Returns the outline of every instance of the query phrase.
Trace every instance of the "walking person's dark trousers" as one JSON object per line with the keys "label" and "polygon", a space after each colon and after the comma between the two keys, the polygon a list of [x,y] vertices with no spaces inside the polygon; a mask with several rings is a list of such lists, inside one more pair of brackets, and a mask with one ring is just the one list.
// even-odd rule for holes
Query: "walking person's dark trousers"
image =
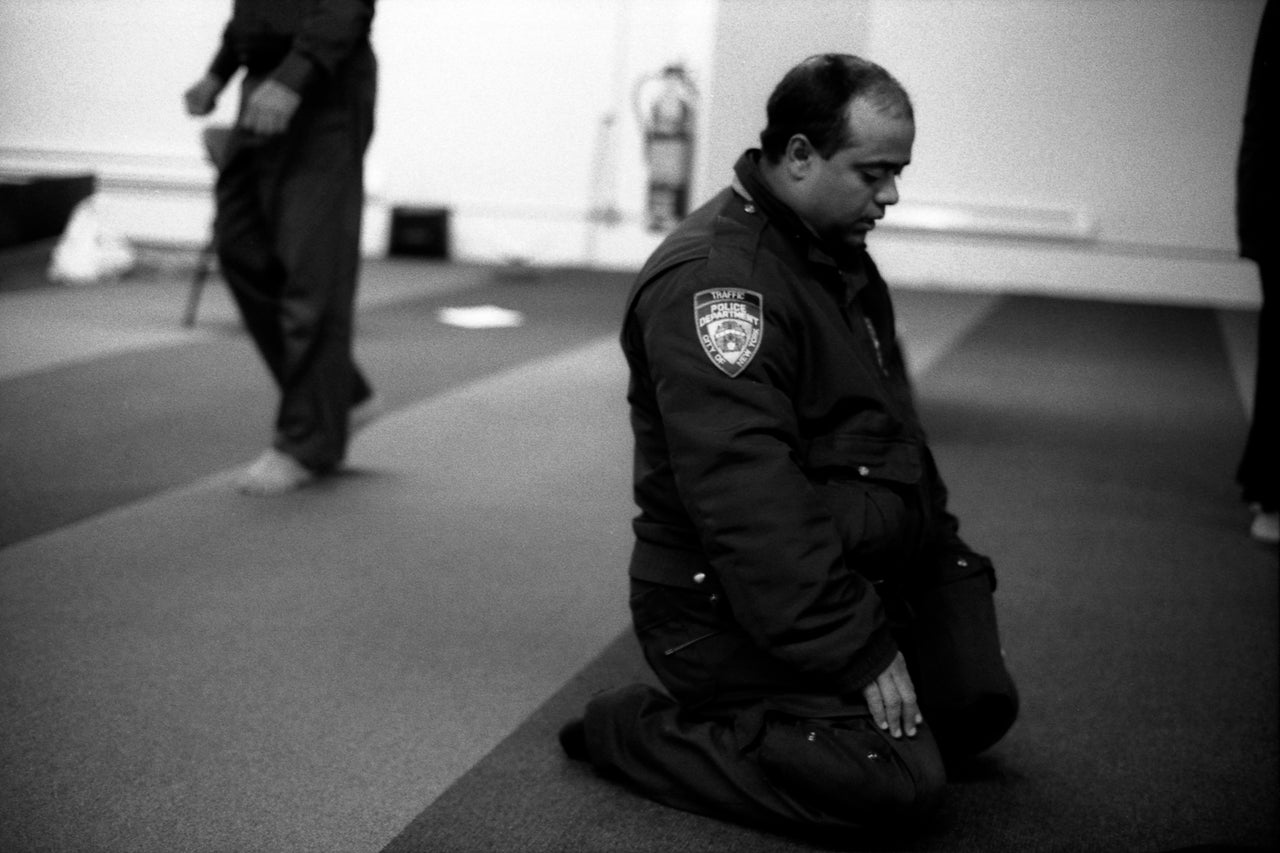
{"label": "walking person's dark trousers", "polygon": [[1242,488],[1242,498],[1247,503],[1260,505],[1265,511],[1274,512],[1280,505],[1280,460],[1277,453],[1280,446],[1275,437],[1280,431],[1280,412],[1277,405],[1277,384],[1280,380],[1277,370],[1277,339],[1280,334],[1280,280],[1277,276],[1277,264],[1273,257],[1257,262],[1263,293],[1258,323],[1258,341],[1252,417],[1244,451],[1237,470],[1237,481]]}
{"label": "walking person's dark trousers", "polygon": [[[273,446],[317,473],[334,468],[346,454],[348,411],[373,393],[352,358],[352,329],[360,253],[360,237],[363,202],[363,157],[373,131],[377,62],[367,46],[353,54],[331,79],[322,79],[305,95],[288,129],[280,136],[262,137],[237,128],[217,184],[215,230],[221,267],[248,331],[281,392]],[[241,102],[261,80],[251,75],[245,81]]]}
{"label": "walking person's dark trousers", "polygon": [[902,639],[926,721],[914,738],[895,739],[877,728],[861,697],[826,695],[756,647],[733,622],[721,595],[632,580],[632,607],[636,630],[647,660],[671,696],[641,684],[599,695],[587,705],[584,721],[587,750],[596,768],[631,785],[641,794],[674,807],[784,831],[871,833],[909,825],[930,813],[938,803],[946,777],[942,758],[979,752],[1000,738],[1017,717],[1017,693],[1002,660],[988,574],[982,569],[953,571],[911,602],[918,614]]}

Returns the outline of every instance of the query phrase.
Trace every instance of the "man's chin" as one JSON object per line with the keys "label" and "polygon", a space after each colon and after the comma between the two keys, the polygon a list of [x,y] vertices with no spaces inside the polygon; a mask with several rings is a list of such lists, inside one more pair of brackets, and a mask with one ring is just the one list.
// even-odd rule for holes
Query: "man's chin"
{"label": "man's chin", "polygon": [[826,246],[829,251],[844,254],[857,255],[866,250],[867,236],[867,230],[847,231],[830,234],[827,238],[822,240],[822,244]]}

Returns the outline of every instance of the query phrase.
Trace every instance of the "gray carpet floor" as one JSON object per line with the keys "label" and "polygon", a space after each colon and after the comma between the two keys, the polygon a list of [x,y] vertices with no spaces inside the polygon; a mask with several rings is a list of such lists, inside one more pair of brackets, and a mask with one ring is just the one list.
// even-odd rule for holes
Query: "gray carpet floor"
{"label": "gray carpet floor", "polygon": [[[18,286],[0,296],[0,423],[6,478],[0,498],[6,542],[0,549],[0,851],[793,850],[813,847],[652,805],[562,758],[553,732],[593,691],[645,676],[627,632],[622,571],[627,549],[629,442],[615,330],[625,277],[566,271],[515,278],[490,270],[389,262],[372,265],[361,320],[360,357],[390,402],[390,413],[358,438],[343,476],[275,502],[246,501],[228,488],[234,468],[257,452],[271,403],[263,377],[215,288],[195,331],[175,329],[184,295],[180,278],[70,292]],[[1251,544],[1230,478],[1245,418],[1211,310],[943,293],[907,292],[898,300],[924,408],[969,538],[998,559],[1005,637],[1026,713],[1010,737],[955,784],[940,822],[902,839],[902,850],[1164,850],[1195,844],[1270,845],[1276,838],[1276,556]],[[439,306],[489,303],[522,310],[523,327],[469,332],[437,325]]]}
{"label": "gray carpet floor", "polygon": [[[953,851],[1247,849],[1273,849],[1277,827],[1277,556],[1241,536],[1240,514],[1229,479],[1243,425],[1210,311],[1010,297],[1004,300],[918,383],[925,413],[969,541],[994,555],[1000,574],[999,602],[1007,652],[1022,693],[1023,717],[1007,739],[954,777],[939,820],[889,840],[852,837],[836,848]],[[595,692],[648,678],[634,642],[625,634],[489,756],[438,799],[386,849],[391,851],[801,851],[832,847],[786,839],[651,805],[558,755],[554,732]]]}

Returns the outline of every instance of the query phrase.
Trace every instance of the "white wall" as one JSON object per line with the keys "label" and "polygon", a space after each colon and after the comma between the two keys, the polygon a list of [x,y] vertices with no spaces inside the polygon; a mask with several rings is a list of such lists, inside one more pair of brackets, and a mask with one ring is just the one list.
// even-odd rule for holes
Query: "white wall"
{"label": "white wall", "polygon": [[[383,72],[378,131],[369,161],[386,198],[393,202],[443,204],[453,209],[457,251],[463,256],[575,263],[608,261],[608,242],[646,241],[642,236],[643,162],[631,95],[638,80],[673,62],[683,62],[704,85],[716,9],[713,0],[380,0],[375,41]],[[617,206],[625,221],[607,236],[586,222],[589,207]]]}
{"label": "white wall", "polygon": [[[452,209],[455,251],[461,258],[512,258],[561,263],[605,262],[623,246],[627,255],[646,252],[653,242],[640,226],[644,167],[631,101],[636,82],[673,61],[687,65],[700,86],[706,84],[715,0],[379,0],[373,37],[380,62],[378,125],[367,163],[370,194],[366,243],[371,250],[385,245],[385,214],[394,204],[443,205]],[[0,0],[0,173],[56,172],[87,168],[99,173],[105,209],[118,227],[137,239],[200,243],[207,233],[209,172],[197,140],[200,123],[184,115],[180,93],[205,70],[231,7],[230,0]],[[624,222],[604,235],[587,220],[588,208],[601,204],[619,207]],[[230,121],[236,98],[229,88],[214,119]],[[607,137],[602,119],[615,117]]]}
{"label": "white wall", "polygon": [[[676,60],[690,66],[705,97],[699,123],[694,201],[723,186],[737,152],[756,141],[768,93],[784,71],[805,55],[830,49],[861,53],[888,66],[912,90],[920,133],[899,206],[872,246],[896,282],[1051,290],[1250,304],[1258,292],[1251,267],[1233,259],[1233,173],[1248,62],[1264,0],[380,0],[374,36],[382,67],[379,124],[369,159],[371,198],[368,249],[384,246],[386,208],[397,203],[449,206],[458,257],[632,266],[655,244],[640,224],[644,193],[640,138],[629,102],[636,80]],[[208,173],[197,142],[198,124],[181,113],[180,92],[204,70],[231,0],[0,0],[0,171],[25,172],[87,167],[99,172],[109,213],[134,237],[199,242],[208,227]],[[616,228],[593,224],[588,213],[603,204],[625,214]],[[606,135],[603,117],[617,119]]]}
{"label": "white wall", "polygon": [[[1264,2],[1257,0],[883,0],[791,2],[723,0],[718,23],[709,161],[729,161],[744,145],[755,144],[769,91],[786,69],[809,54],[831,50],[859,53],[888,67],[912,93],[918,132],[913,161],[902,184],[902,203],[886,219],[887,228],[873,237],[872,250],[896,281],[1250,303],[1258,298],[1253,266],[1234,260],[1234,173],[1248,67]],[[782,20],[782,37],[760,20]]]}
{"label": "white wall", "polygon": [[1098,3],[1094,0],[1015,0],[932,3],[927,0],[881,0],[874,5],[873,38],[867,53],[895,68],[918,102],[917,164],[908,179],[932,199],[1026,206],[1065,206],[1081,211],[1096,224],[1099,240],[1166,246],[1233,250],[1234,173],[1248,69],[1262,3],[1225,0],[1194,0]]}
{"label": "white wall", "polygon": [[167,3],[149,0],[0,0],[0,148],[65,153],[98,153],[123,157],[200,158],[192,126],[180,109],[180,93],[197,77],[210,57],[230,3],[211,0],[181,0]]}
{"label": "white wall", "polygon": [[717,21],[712,73],[717,83],[708,100],[706,130],[708,137],[700,186],[710,195],[728,182],[733,164],[745,148],[759,146],[759,134],[766,122],[765,106],[770,93],[788,69],[811,54],[835,52],[865,55],[872,31],[871,0],[722,0]]}

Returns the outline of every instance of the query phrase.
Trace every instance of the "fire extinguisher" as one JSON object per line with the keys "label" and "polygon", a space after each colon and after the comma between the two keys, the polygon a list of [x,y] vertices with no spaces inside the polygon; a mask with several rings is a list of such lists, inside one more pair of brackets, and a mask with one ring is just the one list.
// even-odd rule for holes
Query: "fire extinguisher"
{"label": "fire extinguisher", "polygon": [[680,63],[665,66],[659,73],[644,77],[636,85],[634,97],[635,109],[644,140],[644,153],[648,174],[647,220],[649,229],[658,232],[669,230],[687,214],[691,180],[695,117],[698,94],[689,74]]}

